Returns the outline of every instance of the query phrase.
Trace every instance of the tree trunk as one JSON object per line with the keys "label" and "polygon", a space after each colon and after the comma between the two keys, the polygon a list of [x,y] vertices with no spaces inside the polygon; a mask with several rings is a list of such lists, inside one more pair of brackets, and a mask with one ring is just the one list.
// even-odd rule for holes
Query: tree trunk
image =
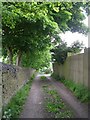
{"label": "tree trunk", "polygon": [[21,61],[22,53],[21,51],[18,51],[17,56],[16,62],[16,66],[20,66],[21,65]]}
{"label": "tree trunk", "polygon": [[13,64],[13,57],[12,48],[9,47],[8,49],[9,57],[9,64]]}

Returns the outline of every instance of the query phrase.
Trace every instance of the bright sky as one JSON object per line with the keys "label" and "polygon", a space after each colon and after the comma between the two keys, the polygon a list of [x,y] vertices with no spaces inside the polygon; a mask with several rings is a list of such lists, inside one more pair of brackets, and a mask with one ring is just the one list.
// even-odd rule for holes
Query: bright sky
{"label": "bright sky", "polygon": [[[67,31],[69,32],[67,32],[64,34],[60,34],[60,35],[62,39],[63,40],[68,43],[67,44],[69,47],[73,42],[79,40],[77,41],[83,42],[83,43],[85,47],[88,47],[88,36],[86,36],[82,34],[78,33],[74,33]],[[87,18],[83,21],[88,27],[88,17],[85,17]]]}

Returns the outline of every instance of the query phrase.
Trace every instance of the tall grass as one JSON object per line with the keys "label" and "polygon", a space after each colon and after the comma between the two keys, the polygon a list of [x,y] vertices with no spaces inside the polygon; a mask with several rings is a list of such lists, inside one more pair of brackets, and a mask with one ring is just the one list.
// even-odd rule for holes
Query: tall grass
{"label": "tall grass", "polygon": [[9,103],[8,102],[7,106],[3,107],[3,113],[2,118],[6,119],[17,118],[18,118],[23,108],[23,106],[27,97],[31,87],[33,79],[34,79],[35,75],[33,75],[29,81],[17,92],[15,96],[13,96]]}
{"label": "tall grass", "polygon": [[90,90],[84,86],[80,84],[76,84],[76,83],[70,80],[66,80],[63,76],[60,77],[59,75],[55,75],[54,72],[51,76],[57,80],[62,82],[65,86],[69,88],[80,101],[86,103],[90,103]]}

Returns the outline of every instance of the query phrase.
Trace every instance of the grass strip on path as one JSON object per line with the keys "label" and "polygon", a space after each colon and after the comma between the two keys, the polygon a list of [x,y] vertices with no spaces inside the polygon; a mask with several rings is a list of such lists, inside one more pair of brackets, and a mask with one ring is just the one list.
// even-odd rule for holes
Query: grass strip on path
{"label": "grass strip on path", "polygon": [[61,76],[61,77],[57,75],[53,74],[50,76],[52,77],[56,80],[62,82],[67,88],[71,90],[78,99],[82,102],[86,103],[90,103],[90,90],[84,86],[80,84],[76,84],[76,83],[70,80],[66,80],[65,78]]}
{"label": "grass strip on path", "polygon": [[73,113],[71,111],[63,101],[60,97],[57,92],[54,88],[53,86],[45,85],[43,86],[43,90],[45,94],[45,107],[47,111],[51,113],[53,119],[54,118],[72,118],[73,117]]}
{"label": "grass strip on path", "polygon": [[27,83],[17,92],[15,96],[13,96],[9,103],[4,107],[3,108],[3,113],[2,118],[7,119],[7,120],[15,118],[19,118],[19,116],[23,108],[23,104],[24,105],[29,92],[32,84],[32,82],[35,77],[34,73],[33,75]]}

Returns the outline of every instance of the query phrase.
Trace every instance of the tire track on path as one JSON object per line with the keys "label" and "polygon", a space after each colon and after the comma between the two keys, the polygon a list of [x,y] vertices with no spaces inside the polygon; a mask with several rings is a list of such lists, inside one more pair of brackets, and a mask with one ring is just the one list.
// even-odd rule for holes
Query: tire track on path
{"label": "tire track on path", "polygon": [[56,89],[58,93],[62,98],[67,105],[72,109],[75,114],[75,118],[88,118],[88,105],[86,105],[82,103],[73,95],[71,91],[64,86],[64,84],[59,81],[59,82],[50,77],[47,77],[48,80],[53,84]]}
{"label": "tire track on path", "polygon": [[50,118],[50,113],[47,113],[44,107],[44,97],[43,93],[42,88],[44,82],[41,80],[40,81],[40,77],[37,76],[33,82],[32,85],[29,95],[23,108],[24,108],[20,116],[20,118]]}

